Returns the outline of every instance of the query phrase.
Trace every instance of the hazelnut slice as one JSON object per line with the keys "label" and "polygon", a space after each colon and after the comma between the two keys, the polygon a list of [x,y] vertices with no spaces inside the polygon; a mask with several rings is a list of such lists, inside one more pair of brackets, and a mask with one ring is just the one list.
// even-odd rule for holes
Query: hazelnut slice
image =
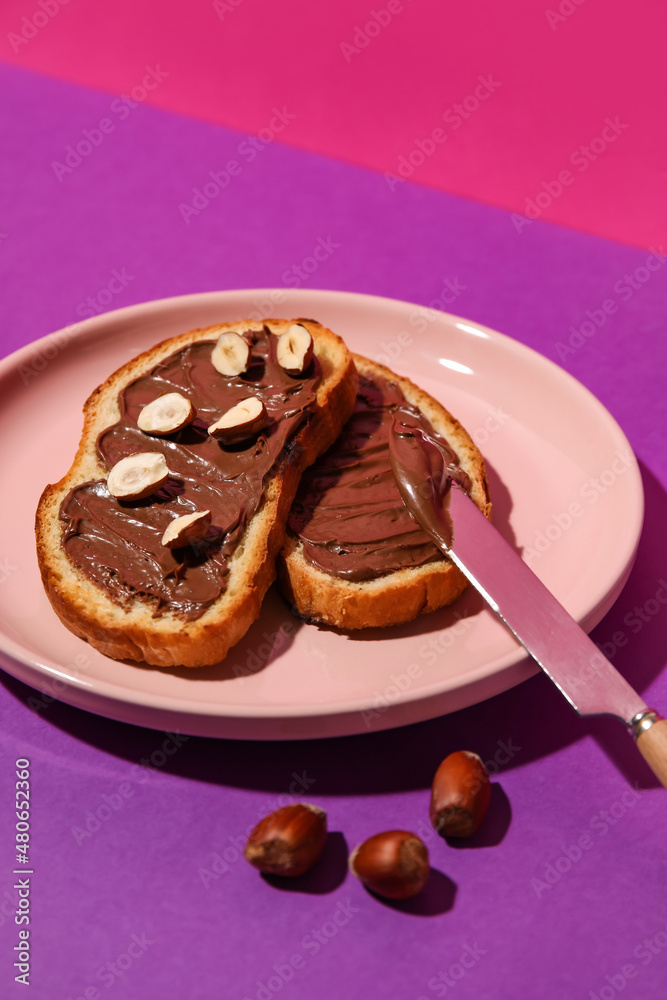
{"label": "hazelnut slice", "polygon": [[211,355],[211,361],[216,370],[221,374],[228,377],[234,377],[246,371],[250,360],[250,347],[246,340],[236,332],[230,331],[220,335]]}
{"label": "hazelnut slice", "polygon": [[155,492],[166,482],[169,472],[164,455],[159,452],[148,452],[135,454],[122,459],[114,465],[107,478],[107,487],[110,494],[118,499],[127,500],[134,500],[141,499]]}
{"label": "hazelnut slice", "polygon": [[230,409],[217,421],[208,427],[208,434],[224,443],[233,444],[250,438],[266,425],[268,418],[268,414],[264,403],[258,398],[253,396],[241,401]]}
{"label": "hazelnut slice", "polygon": [[263,873],[294,877],[301,875],[313,867],[323,850],[327,834],[327,816],[324,810],[311,804],[293,803],[276,810],[261,820],[251,832],[244,850],[244,856],[249,863]]}
{"label": "hazelnut slice", "polygon": [[138,416],[137,423],[139,429],[149,434],[157,436],[166,435],[178,431],[192,422],[195,416],[195,409],[190,400],[179,393],[173,392],[162,395],[144,406]]}
{"label": "hazelnut slice", "polygon": [[276,355],[279,365],[290,375],[297,376],[303,373],[308,366],[312,358],[314,348],[313,339],[309,331],[300,323],[290,325],[288,330],[279,337],[277,347]]}
{"label": "hazelnut slice", "polygon": [[349,857],[349,870],[370,890],[386,898],[399,900],[411,898],[421,891],[428,879],[430,872],[428,851],[421,839],[414,834],[404,830],[393,830],[374,835],[357,847]]}
{"label": "hazelnut slice", "polygon": [[471,751],[458,751],[451,754],[442,761],[433,779],[430,808],[430,818],[432,826],[442,837],[469,837],[474,835],[480,827],[489,807],[491,796],[491,786],[488,773],[480,757]]}
{"label": "hazelnut slice", "polygon": [[161,540],[163,545],[168,548],[177,548],[203,539],[206,535],[211,524],[211,511],[205,510],[183,515],[172,520],[164,532]]}

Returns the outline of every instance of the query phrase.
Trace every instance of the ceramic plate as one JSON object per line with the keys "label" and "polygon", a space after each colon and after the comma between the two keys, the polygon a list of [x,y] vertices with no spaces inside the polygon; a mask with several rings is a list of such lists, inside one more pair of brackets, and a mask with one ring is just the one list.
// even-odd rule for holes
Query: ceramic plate
{"label": "ceramic plate", "polygon": [[475,593],[469,592],[453,606],[403,627],[347,634],[297,622],[276,590],[268,594],[261,617],[221,665],[201,670],[163,670],[110,660],[67,631],[55,616],[41,586],[34,547],[33,514],[44,484],[59,480],[71,463],[81,432],[81,406],[91,390],[128,359],[162,339],[198,327],[249,316],[314,317],[340,334],[352,350],[383,362],[418,383],[457,416],[474,438],[487,460],[495,523],[573,616],[589,631],[613,604],[630,572],[641,530],[643,498],[638,466],[624,435],[610,414],[584,387],[552,362],[508,337],[473,322],[403,302],[356,294],[281,289],[208,293],[147,303],[99,316],[33,343],[0,363],[0,466],[4,485],[0,543],[0,649],[4,668],[48,698],[55,697],[98,714],[146,726],[208,736],[261,739],[310,738],[374,731],[435,717],[481,701],[520,682],[538,669]]}

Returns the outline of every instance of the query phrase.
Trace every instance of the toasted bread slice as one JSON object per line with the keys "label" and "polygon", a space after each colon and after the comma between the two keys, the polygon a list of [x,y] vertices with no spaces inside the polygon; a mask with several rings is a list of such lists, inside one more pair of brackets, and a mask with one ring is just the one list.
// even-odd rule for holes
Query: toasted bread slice
{"label": "toasted bread slice", "polygon": [[[294,514],[279,561],[279,577],[281,589],[298,614],[306,619],[348,630],[390,626],[408,622],[423,614],[434,611],[454,601],[468,585],[461,571],[448,559],[443,556],[422,565],[407,566],[367,579],[342,578],[306,557],[303,536],[299,538],[298,519]],[[396,375],[386,367],[355,354],[354,360],[361,378],[372,381],[380,379],[398,386],[406,401],[418,409],[440,435],[446,439],[458,456],[458,465],[470,479],[470,495],[487,517],[492,513],[482,455],[464,428],[441,404],[406,378]],[[304,498],[307,512],[312,503],[318,504],[316,474],[342,446],[344,434],[324,459],[314,464],[297,495],[297,506]],[[369,528],[378,530],[371,516]],[[306,512],[303,533],[308,533]],[[396,491],[398,507],[402,503]],[[308,500],[307,489],[313,489]]]}
{"label": "toasted bread slice", "polygon": [[[303,470],[331,445],[353,409],[358,379],[350,352],[339,337],[313,320],[267,320],[262,323],[250,320],[198,329],[164,341],[124,365],[93,392],[84,406],[84,423],[81,441],[71,469],[57,484],[45,487],[36,515],[37,553],[44,586],[56,613],[70,630],[110,657],[148,662],[160,666],[202,666],[220,662],[258,616],[262,600],[275,575],[275,559],[283,542],[285,523]],[[152,379],[154,370],[184,348],[201,353],[209,349],[196,343],[202,341],[214,343],[222,333],[252,331],[274,350],[272,339],[263,332],[264,326],[275,336],[285,332],[294,321],[304,325],[312,336],[320,376],[303,422],[297,425],[263,479],[258,505],[253,515],[239,527],[239,541],[226,563],[225,591],[192,620],[185,619],[174,606],[127,589],[119,594],[115,586],[117,572],[111,571],[111,588],[93,580],[64,550],[65,538],[76,533],[78,523],[65,525],[60,508],[72,490],[101,489],[115,519],[127,517],[127,506],[109,497],[105,483],[109,470],[98,450],[99,435],[113,430],[121,419],[120,393],[143,377]],[[135,451],[159,449],[155,438],[145,435],[146,446]],[[156,500],[151,497],[136,504],[137,510]],[[199,436],[209,447],[205,424]],[[141,435],[134,420],[131,433]],[[168,506],[172,498],[168,495],[162,501]]]}

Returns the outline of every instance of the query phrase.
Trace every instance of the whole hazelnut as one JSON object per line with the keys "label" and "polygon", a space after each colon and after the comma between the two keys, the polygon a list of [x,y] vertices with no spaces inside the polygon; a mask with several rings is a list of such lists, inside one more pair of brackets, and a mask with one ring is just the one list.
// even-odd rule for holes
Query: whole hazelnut
{"label": "whole hazelnut", "polygon": [[302,875],[314,866],[322,851],[327,837],[327,819],[325,810],[313,805],[297,803],[279,808],[261,820],[251,832],[243,854],[248,862],[263,873],[292,877]]}
{"label": "whole hazelnut", "polygon": [[392,899],[401,900],[410,898],[418,894],[426,883],[430,872],[428,852],[420,838],[408,831],[394,830],[374,835],[357,847],[350,856],[349,863],[350,870],[366,887],[379,895]]}
{"label": "whole hazelnut", "polygon": [[445,837],[470,837],[477,832],[488,810],[491,794],[489,775],[481,759],[477,754],[467,751],[459,751],[451,754],[442,761],[433,779],[430,809],[430,820],[432,825],[439,834]]}

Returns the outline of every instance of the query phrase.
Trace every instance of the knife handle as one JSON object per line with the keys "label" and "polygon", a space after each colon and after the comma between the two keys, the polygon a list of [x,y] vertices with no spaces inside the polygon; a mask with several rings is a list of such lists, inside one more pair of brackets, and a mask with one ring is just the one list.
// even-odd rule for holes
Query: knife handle
{"label": "knife handle", "polygon": [[636,741],[638,749],[652,770],[663,786],[667,787],[667,720],[663,719],[655,712],[650,710],[642,713],[632,720],[631,729]]}

